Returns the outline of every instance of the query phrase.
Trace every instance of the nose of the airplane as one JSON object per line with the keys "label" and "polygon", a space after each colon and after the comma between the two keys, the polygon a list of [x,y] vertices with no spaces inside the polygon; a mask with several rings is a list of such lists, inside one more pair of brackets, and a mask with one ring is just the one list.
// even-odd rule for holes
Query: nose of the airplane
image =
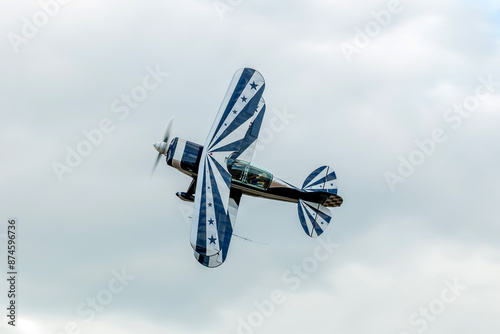
{"label": "nose of the airplane", "polygon": [[167,143],[163,142],[155,142],[153,145],[156,150],[160,153],[162,154],[166,154],[167,150]]}

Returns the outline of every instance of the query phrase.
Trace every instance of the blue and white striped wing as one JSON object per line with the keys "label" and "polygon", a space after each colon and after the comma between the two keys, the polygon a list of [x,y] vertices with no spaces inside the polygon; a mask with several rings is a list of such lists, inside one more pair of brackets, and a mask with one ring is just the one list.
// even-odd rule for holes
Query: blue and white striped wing
{"label": "blue and white striped wing", "polygon": [[260,73],[252,69],[246,68],[238,70],[235,74],[207,138],[202,154],[199,166],[191,233],[191,243],[198,261],[206,266],[212,267],[220,265],[226,258],[236,217],[240,194],[231,194],[231,176],[227,169],[227,158],[234,153],[239,157],[252,155],[265,110],[265,105],[262,95],[265,85],[264,79]]}
{"label": "blue and white striped wing", "polygon": [[[213,268],[219,266],[224,262],[227,255],[228,248],[232,234],[241,197],[242,194],[240,190],[236,190],[232,189],[230,194],[228,215],[223,215],[219,216],[218,224],[216,228],[209,229],[210,235],[208,239],[208,245],[214,245],[208,249],[216,248],[217,253],[214,254],[205,252],[202,244],[194,247],[194,254],[197,261],[207,267]],[[213,221],[209,218],[209,225],[215,224],[215,218]],[[204,238],[200,238],[200,243],[203,243]],[[217,244],[219,248],[215,247]]]}
{"label": "blue and white striped wing", "polygon": [[250,161],[253,155],[257,139],[265,112],[265,102],[262,96],[265,87],[265,83],[264,79],[260,73],[250,68],[245,68],[237,71],[234,76],[208,136],[205,147],[214,156],[221,156],[228,157],[231,153],[236,152],[239,159]]}
{"label": "blue and white striped wing", "polygon": [[265,113],[266,107],[264,99],[261,97],[260,101],[257,107],[257,110],[252,119],[249,127],[245,135],[240,142],[238,149],[232,158],[250,162],[253,160],[254,155],[258,137],[262,124]]}

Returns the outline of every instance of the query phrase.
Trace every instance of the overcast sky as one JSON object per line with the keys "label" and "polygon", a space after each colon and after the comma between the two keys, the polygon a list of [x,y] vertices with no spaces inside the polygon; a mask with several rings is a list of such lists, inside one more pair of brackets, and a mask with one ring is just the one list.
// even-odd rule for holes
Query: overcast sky
{"label": "overcast sky", "polygon": [[[0,328],[11,333],[173,334],[292,333],[398,334],[431,333],[447,334],[494,333],[500,331],[500,254],[498,226],[500,114],[500,1],[361,0],[263,1],[236,0],[142,1],[40,1],[3,0],[0,5],[0,103],[0,201],[3,234],[8,217],[18,217],[19,230],[18,326],[13,331],[2,310]],[[159,140],[166,122],[175,115],[174,135],[203,144],[234,72],[241,67],[254,67],[265,77],[267,110],[254,163],[297,186],[318,166],[329,165],[336,169],[343,206],[333,210],[333,222],[320,239],[331,248],[305,235],[300,225],[295,204],[245,197],[241,201],[235,233],[254,242],[233,238],[226,263],[213,270],[196,263],[189,241],[189,205],[175,197],[175,192],[187,190],[189,178],[161,162],[152,180],[149,175],[156,156],[152,143]],[[69,151],[81,149],[88,155],[67,163]],[[6,304],[6,287],[3,281],[1,301]],[[94,133],[94,144],[88,145],[87,133]],[[5,240],[1,246],[0,258],[5,258]]]}

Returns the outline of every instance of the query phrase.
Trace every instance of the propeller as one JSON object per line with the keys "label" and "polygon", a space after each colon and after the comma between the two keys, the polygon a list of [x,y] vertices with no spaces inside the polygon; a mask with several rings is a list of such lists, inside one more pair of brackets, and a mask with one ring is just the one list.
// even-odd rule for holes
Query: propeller
{"label": "propeller", "polygon": [[168,149],[168,145],[170,138],[172,130],[173,123],[174,117],[172,117],[168,122],[163,132],[162,137],[161,136],[162,140],[161,142],[155,142],[153,145],[155,149],[159,152],[152,170],[151,176],[153,175],[155,171],[160,159],[162,155],[166,155]]}

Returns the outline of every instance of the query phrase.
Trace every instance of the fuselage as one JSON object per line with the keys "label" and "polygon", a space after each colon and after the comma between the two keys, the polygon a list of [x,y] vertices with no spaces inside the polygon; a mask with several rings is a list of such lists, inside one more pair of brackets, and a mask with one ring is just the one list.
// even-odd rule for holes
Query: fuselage
{"label": "fuselage", "polygon": [[[232,177],[231,184],[231,188],[241,190],[243,194],[256,197],[263,197],[271,199],[296,203],[301,199],[317,203],[321,203],[330,195],[326,193],[310,192],[306,192],[276,177],[271,172],[245,161],[230,158],[226,160],[227,168]],[[199,165],[203,150],[203,146],[177,137],[170,142],[166,156],[167,164],[185,174],[196,180],[198,172]]]}

